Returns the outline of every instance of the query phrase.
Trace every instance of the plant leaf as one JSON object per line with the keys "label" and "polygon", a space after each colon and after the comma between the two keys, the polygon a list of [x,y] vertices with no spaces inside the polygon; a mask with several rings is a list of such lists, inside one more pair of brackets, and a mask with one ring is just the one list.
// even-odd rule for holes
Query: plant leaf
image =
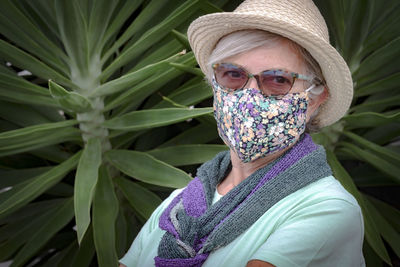
{"label": "plant leaf", "polygon": [[358,56],[361,51],[361,45],[364,41],[370,30],[375,1],[349,1],[347,7],[348,7],[347,12],[352,15],[347,15],[345,23],[346,23],[344,39],[344,43],[343,50],[345,50],[350,69],[353,70],[353,62],[358,65],[359,61]]}
{"label": "plant leaf", "polygon": [[134,45],[130,46],[127,50],[122,53],[103,71],[102,76],[102,80],[106,79],[117,69],[126,63],[142,53],[144,50],[158,41],[166,35],[173,29],[180,24],[186,19],[195,11],[197,10],[198,0],[192,0],[184,3],[180,6],[167,18],[163,22],[152,28],[144,34],[141,37]]}
{"label": "plant leaf", "polygon": [[110,22],[114,10],[117,5],[118,1],[98,0],[93,4],[90,13],[91,13],[88,20],[88,30],[87,28],[88,45],[91,54],[100,54],[104,44],[98,40],[103,39],[105,33]]}
{"label": "plant leaf", "polygon": [[380,156],[380,157],[389,159],[394,163],[392,164],[400,165],[400,154],[399,154],[384,147],[378,145],[366,139],[351,132],[345,131],[342,133],[354,141],[368,149],[376,153],[376,156]]}
{"label": "plant leaf", "polygon": [[51,169],[51,167],[38,167],[36,168],[18,169],[4,170],[0,170],[0,188],[3,188],[15,185],[26,180],[39,175]]}
{"label": "plant leaf", "polygon": [[57,183],[70,171],[77,165],[81,153],[79,152],[67,160],[59,165],[46,172],[23,183],[13,187],[12,189],[0,195],[0,219],[12,212],[25,205],[51,187]]}
{"label": "plant leaf", "polygon": [[79,73],[82,75],[88,75],[89,63],[89,51],[87,35],[87,23],[84,18],[83,12],[81,7],[82,3],[78,1],[72,1],[56,0],[54,3],[58,28],[62,42],[70,60],[71,73]]}
{"label": "plant leaf", "polygon": [[17,4],[13,1],[6,0],[2,2],[2,6],[0,14],[1,21],[0,26],[2,34],[6,36],[20,47],[21,47],[40,58],[40,59],[57,68],[64,73],[68,73],[68,69],[65,63],[66,59],[65,53],[60,48],[47,38],[46,33],[44,32],[33,23],[34,19],[30,18],[29,13],[22,12],[24,8],[19,8]]}
{"label": "plant leaf", "polygon": [[398,16],[400,7],[398,1],[394,0],[395,1],[375,1],[375,7],[373,11],[375,12],[375,17],[373,20],[375,25],[371,27],[371,31],[363,44],[363,47],[361,57],[364,57],[368,55],[382,47],[389,42],[399,36],[400,30],[398,26],[400,21],[400,17]]}
{"label": "plant leaf", "polygon": [[343,119],[346,123],[346,128],[349,129],[359,128],[376,127],[395,122],[397,123],[400,122],[400,113],[393,114],[387,115],[381,113],[371,112],[364,112],[360,113],[356,113],[348,115],[346,115]]}
{"label": "plant leaf", "polygon": [[386,160],[385,160],[378,156],[374,153],[362,149],[350,143],[341,141],[338,145],[339,146],[343,146],[344,151],[348,152],[350,154],[354,155],[364,161],[370,164],[387,175],[395,182],[399,184],[400,182],[400,178],[397,173],[400,173],[400,169],[398,166],[391,163]]}
{"label": "plant leaf", "polygon": [[0,57],[10,62],[14,65],[22,69],[27,70],[39,77],[46,80],[51,79],[61,84],[68,86],[72,88],[77,88],[71,81],[61,74],[48,66],[34,57],[25,52],[18,48],[0,39]]}
{"label": "plant leaf", "polygon": [[[51,130],[51,135],[45,136],[41,139],[34,139],[30,140],[28,139],[23,142],[11,144],[0,148],[0,156],[12,155],[20,153],[39,149],[43,147],[47,147],[55,144],[62,143],[68,141],[76,141],[79,143],[81,140],[80,131],[75,128],[62,128],[58,129]],[[12,139],[13,143],[16,139]]]}
{"label": "plant leaf", "polygon": [[50,123],[51,121],[49,118],[40,113],[31,106],[14,103],[4,101],[0,100],[0,115],[2,119],[11,123],[15,125],[24,127],[33,125],[38,124]]}
{"label": "plant leaf", "polygon": [[59,202],[57,199],[56,204],[43,211],[39,212],[33,216],[29,216],[20,220],[7,225],[1,228],[5,230],[5,235],[6,240],[0,243],[0,262],[4,261],[10,258],[21,246],[29,241],[29,237],[32,237],[41,227],[41,226],[47,222],[49,217],[61,207],[66,201]]}
{"label": "plant leaf", "polygon": [[53,107],[59,107],[58,103],[54,101],[54,99],[48,97],[21,92],[16,91],[12,91],[8,89],[4,89],[0,88],[0,99],[11,102],[24,104],[33,105],[39,105]]}
{"label": "plant leaf", "polygon": [[163,109],[155,109],[136,111],[120,116],[104,122],[104,126],[110,129],[127,130],[134,131],[146,129],[163,126],[183,121],[185,120],[212,113],[213,108],[197,108],[193,109],[185,108],[167,108]]}
{"label": "plant leaf", "polygon": [[[90,225],[87,231],[78,247],[77,252],[72,259],[67,259],[67,260],[72,263],[66,264],[65,267],[73,266],[80,267],[85,267],[90,266],[93,257],[95,253],[95,247],[93,243],[93,232]],[[74,243],[77,244],[76,240]]]}
{"label": "plant leaf", "polygon": [[141,186],[137,183],[133,182],[121,177],[116,177],[115,181],[119,188],[123,193],[125,197],[129,202],[130,204],[138,214],[144,218],[148,219],[156,208],[160,205],[162,201],[157,195],[145,188]]}
{"label": "plant leaf", "polygon": [[47,88],[38,85],[30,82],[19,76],[15,73],[11,72],[8,68],[1,66],[0,67],[0,88],[7,89],[10,91],[10,87],[11,88],[16,91],[25,93],[29,93],[33,95],[50,96],[50,94]]}
{"label": "plant leaf", "polygon": [[359,97],[378,93],[382,93],[387,91],[396,90],[398,87],[400,83],[400,72],[394,74],[379,80],[375,81],[371,83],[370,84],[355,88],[355,97]]}
{"label": "plant leaf", "polygon": [[[174,68],[166,67],[162,72],[155,74],[147,79],[141,82],[137,85],[124,92],[118,96],[105,106],[104,111],[107,111],[112,109],[123,104],[126,104],[132,107],[138,106],[144,99],[152,94],[167,83],[180,75],[182,72]],[[193,53],[188,53],[178,58],[177,62],[187,65],[196,64],[196,62]],[[120,113],[115,114],[119,115]]]}
{"label": "plant leaf", "polygon": [[63,227],[73,218],[73,200],[74,199],[70,198],[57,210],[47,218],[46,222],[42,224],[40,228],[34,234],[25,245],[18,253],[13,260],[12,264],[16,266],[25,264],[28,260],[38,252],[46,243],[54,235]]}
{"label": "plant leaf", "polygon": [[384,239],[389,243],[391,247],[398,257],[400,257],[400,236],[399,232],[395,230],[379,212],[376,208],[376,207],[372,205],[369,200],[364,198],[365,203],[368,207],[368,209],[371,213],[371,216],[373,216],[376,223],[377,228],[381,234]]}
{"label": "plant leaf", "polygon": [[119,206],[118,200],[115,194],[113,184],[108,172],[107,167],[101,165],[99,172],[99,176],[93,200],[93,230],[94,242],[96,249],[99,267],[117,266],[118,260],[115,247],[116,245],[115,227]]}
{"label": "plant leaf", "polygon": [[[117,40],[113,44],[111,48],[106,52],[102,59],[104,63],[112,54],[116,53],[119,48],[127,43],[130,39],[137,38],[139,32],[154,19],[154,14],[158,14],[158,11],[162,10],[167,4],[166,2],[162,2],[155,0],[148,3],[141,11],[140,13],[135,19]],[[138,0],[133,3],[129,3],[129,8],[136,8],[142,4],[143,0]],[[121,28],[123,21],[117,20],[116,24]],[[110,36],[114,34],[112,34],[109,29],[105,36]],[[112,25],[110,27],[111,29],[116,26]],[[130,14],[125,16],[128,18]]]}
{"label": "plant leaf", "polygon": [[105,153],[105,159],[118,169],[127,175],[144,182],[166,187],[179,188],[184,187],[192,178],[187,174],[181,170],[156,159],[148,154],[143,152],[123,150],[110,150]]}
{"label": "plant leaf", "polygon": [[5,155],[16,154],[21,152],[28,151],[68,140],[80,140],[80,133],[78,129],[70,127],[78,122],[74,120],[69,120],[65,121],[50,123],[46,123],[0,133],[0,155]]}
{"label": "plant leaf", "polygon": [[188,40],[186,35],[183,34],[178,31],[174,30],[173,31],[172,29],[171,34],[186,48],[184,49],[191,50],[191,48]]}
{"label": "plant leaf", "polygon": [[215,125],[210,125],[206,123],[202,123],[185,131],[164,143],[157,148],[162,148],[170,146],[190,144],[196,144],[201,143],[201,144],[209,142],[218,138],[217,130]]}
{"label": "plant leaf", "polygon": [[204,77],[204,73],[202,72],[200,68],[193,68],[189,66],[187,66],[183,64],[175,63],[171,62],[170,65],[175,68],[182,71],[196,75],[200,77]]}
{"label": "plant leaf", "polygon": [[212,96],[212,91],[209,85],[203,82],[199,82],[189,86],[185,86],[184,88],[176,90],[165,98],[163,96],[163,101],[161,101],[157,104],[152,107],[154,108],[160,108],[171,107],[171,101],[177,103],[181,105],[188,106],[197,104],[206,99]]}
{"label": "plant leaf", "polygon": [[183,54],[182,47],[179,42],[174,39],[165,43],[163,41],[161,45],[155,46],[150,49],[147,53],[143,55],[134,67],[130,69],[127,73],[131,73],[145,67],[149,65],[155,64],[161,61],[166,61],[170,59],[174,58]]}
{"label": "plant leaf", "polygon": [[60,106],[68,110],[74,111],[78,113],[82,113],[93,109],[93,107],[88,99],[81,95],[75,92],[69,92],[59,85],[54,82],[50,80],[49,81],[49,86],[50,92],[53,98],[58,102]]}
{"label": "plant leaf", "polygon": [[366,195],[366,196],[371,203],[381,212],[389,223],[396,229],[400,229],[400,211],[393,206],[390,205],[380,200],[375,198],[368,195]]}
{"label": "plant leaf", "polygon": [[203,163],[214,158],[217,153],[230,149],[224,145],[200,144],[196,144],[194,145],[186,145],[172,146],[164,148],[160,148],[152,150],[147,152],[148,153],[156,158],[169,164],[175,166],[180,166]]}
{"label": "plant leaf", "polygon": [[360,65],[357,71],[353,74],[353,79],[357,80],[361,84],[383,78],[390,74],[400,71],[400,66],[392,59],[400,57],[400,36],[386,44],[382,47],[366,58]]}
{"label": "plant leaf", "polygon": [[[119,9],[118,10],[118,14],[115,15],[113,19],[109,24],[102,41],[103,47],[110,38],[117,35],[119,30],[123,25],[123,24],[136,9],[142,4],[143,0],[137,0],[133,2],[127,2],[123,3],[123,6]],[[127,39],[126,39],[120,43],[124,43]],[[118,47],[118,44],[116,44],[116,47]],[[152,16],[148,16],[148,18],[150,17]],[[126,32],[127,31],[125,31],[124,36]],[[130,25],[129,28],[131,27]]]}
{"label": "plant leaf", "polygon": [[[10,142],[11,142],[17,138],[24,138],[31,137],[38,133],[41,133],[47,131],[70,126],[77,124],[77,120],[66,120],[66,121],[50,123],[36,125],[6,132],[0,133],[0,142],[4,142],[0,144],[1,146],[5,145]],[[22,140],[18,140],[14,142],[16,143],[21,141]]]}
{"label": "plant leaf", "polygon": [[351,107],[350,112],[358,112],[356,113],[365,112],[381,112],[392,107],[396,107],[400,101],[400,95],[394,96],[393,97],[393,92],[392,95],[387,95],[389,96],[382,97],[382,95],[375,95],[371,96],[361,104]]}
{"label": "plant leaf", "polygon": [[136,71],[122,76],[118,78],[104,84],[92,91],[91,94],[92,97],[104,96],[107,95],[114,94],[134,85],[146,79],[162,69],[168,64],[164,60],[156,63],[146,66]]}
{"label": "plant leaf", "polygon": [[101,143],[100,139],[96,138],[90,138],[87,143],[80,158],[75,178],[74,193],[74,205],[77,228],[78,242],[81,243],[82,239],[90,224],[90,209],[95,188],[98,178],[98,173],[102,158]]}

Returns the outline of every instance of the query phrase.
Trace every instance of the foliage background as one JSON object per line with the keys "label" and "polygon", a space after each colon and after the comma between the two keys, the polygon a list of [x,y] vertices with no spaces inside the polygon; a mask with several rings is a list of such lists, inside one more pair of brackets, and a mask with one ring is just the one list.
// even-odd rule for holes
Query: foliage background
{"label": "foliage background", "polygon": [[[240,1],[176,0],[172,1],[150,0],[79,1],[55,0],[0,0],[0,128],[0,261],[13,260],[12,266],[117,266],[117,261],[127,250],[138,231],[156,206],[175,188],[182,187],[190,180],[198,165],[225,148],[219,141],[210,109],[212,92],[205,83],[185,37],[187,27],[194,18],[207,13],[234,9]],[[312,137],[327,148],[329,161],[337,178],[357,199],[363,209],[365,224],[365,241],[364,253],[368,266],[399,265],[400,248],[398,187],[400,175],[400,153],[399,140],[400,126],[399,93],[400,71],[400,2],[395,0],[380,1],[374,0],[315,0],[328,23],[332,43],[348,62],[354,79],[355,96],[350,113],[339,122]]]}

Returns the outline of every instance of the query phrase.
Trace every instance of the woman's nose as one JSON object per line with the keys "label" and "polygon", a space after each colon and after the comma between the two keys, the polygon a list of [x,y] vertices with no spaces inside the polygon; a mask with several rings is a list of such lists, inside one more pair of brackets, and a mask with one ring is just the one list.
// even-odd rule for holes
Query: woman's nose
{"label": "woman's nose", "polygon": [[257,78],[253,76],[254,77],[250,77],[245,87],[250,88],[255,88],[261,90],[261,88],[259,88],[259,86]]}

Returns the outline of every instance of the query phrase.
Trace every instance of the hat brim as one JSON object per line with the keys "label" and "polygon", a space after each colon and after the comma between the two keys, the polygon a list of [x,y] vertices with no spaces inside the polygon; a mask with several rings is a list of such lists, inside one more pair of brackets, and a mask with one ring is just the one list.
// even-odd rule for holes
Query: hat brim
{"label": "hat brim", "polygon": [[351,104],[353,93],[353,85],[350,71],[346,63],[336,49],[323,39],[318,36],[313,34],[306,30],[300,25],[292,24],[278,17],[267,17],[263,15],[224,12],[209,14],[201,17],[192,22],[188,30],[188,38],[200,67],[204,73],[208,73],[208,60],[217,43],[223,36],[236,31],[250,29],[257,29],[272,32],[283,36],[295,42],[307,50],[319,64],[321,68],[329,90],[329,98],[320,108],[319,112],[316,118],[319,127],[323,127],[334,123],[344,116]]}

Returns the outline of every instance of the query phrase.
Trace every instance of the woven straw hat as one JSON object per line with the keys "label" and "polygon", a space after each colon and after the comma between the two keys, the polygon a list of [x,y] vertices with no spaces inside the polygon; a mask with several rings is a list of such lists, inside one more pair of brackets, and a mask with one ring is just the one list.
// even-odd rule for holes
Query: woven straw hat
{"label": "woven straw hat", "polygon": [[332,124],[341,118],[347,111],[350,106],[353,94],[353,85],[350,71],[346,63],[338,52],[330,45],[328,30],[325,22],[318,9],[311,0],[246,0],[232,12],[215,13],[202,16],[191,23],[188,30],[188,38],[197,60],[203,72],[208,73],[207,63],[211,53],[219,40],[224,36],[235,31],[249,29],[258,29],[276,33],[294,41],[307,50],[315,59],[319,63],[328,86],[330,96],[320,109],[316,119],[318,126],[322,127]]}

